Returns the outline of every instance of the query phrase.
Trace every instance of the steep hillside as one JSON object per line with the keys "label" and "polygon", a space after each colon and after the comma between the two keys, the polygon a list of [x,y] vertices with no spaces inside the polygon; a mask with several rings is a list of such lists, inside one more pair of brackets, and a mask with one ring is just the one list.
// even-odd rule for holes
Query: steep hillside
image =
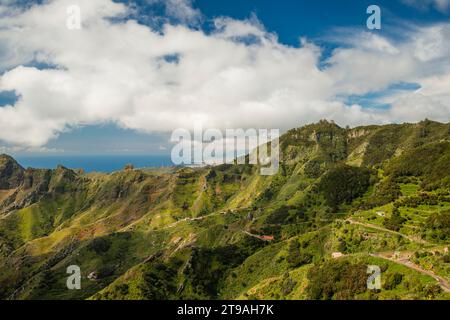
{"label": "steep hillside", "polygon": [[5,190],[17,188],[21,184],[23,180],[24,169],[12,158],[6,155],[0,155],[0,189]]}
{"label": "steep hillside", "polygon": [[[87,174],[61,167],[52,170],[24,169],[10,156],[0,156],[0,299],[364,299],[450,299],[450,287],[450,125],[427,121],[411,124],[342,128],[331,122],[324,121],[288,131],[280,140],[280,171],[274,176],[261,176],[257,167],[249,165],[226,165],[198,168],[174,168],[169,171],[128,169],[110,174]],[[66,267],[77,264],[82,270],[82,290],[68,290]],[[382,289],[367,290],[367,265],[378,265],[382,271]]]}

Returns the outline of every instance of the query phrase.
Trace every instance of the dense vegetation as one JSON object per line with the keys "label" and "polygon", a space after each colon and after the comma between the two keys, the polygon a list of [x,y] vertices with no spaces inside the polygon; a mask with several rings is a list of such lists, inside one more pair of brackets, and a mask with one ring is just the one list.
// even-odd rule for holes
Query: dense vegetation
{"label": "dense vegetation", "polygon": [[350,202],[365,193],[370,184],[370,170],[366,168],[354,167],[346,165],[340,165],[331,169],[323,175],[318,185],[320,190],[322,191],[329,206],[336,209],[341,204]]}
{"label": "dense vegetation", "polygon": [[[324,121],[288,131],[280,140],[280,171],[272,176],[260,176],[258,166],[232,164],[198,168],[135,169],[131,163],[123,171],[110,174],[91,173],[60,167],[53,170],[25,169],[9,156],[0,156],[0,299],[418,299],[450,299],[446,286],[450,277],[450,125],[427,121],[411,124],[342,128],[332,122]],[[70,264],[79,266],[82,273],[82,290],[67,290],[67,268]],[[367,268],[370,264],[381,268],[381,289],[367,289]]]}
{"label": "dense vegetation", "polygon": [[314,265],[309,271],[308,276],[309,284],[307,288],[307,292],[310,299],[323,299],[327,300],[332,299],[345,300],[352,299],[355,295],[360,294],[367,290],[366,282],[367,278],[366,272],[367,268],[365,264],[353,264],[345,260],[337,261],[333,261],[331,260],[319,265]]}

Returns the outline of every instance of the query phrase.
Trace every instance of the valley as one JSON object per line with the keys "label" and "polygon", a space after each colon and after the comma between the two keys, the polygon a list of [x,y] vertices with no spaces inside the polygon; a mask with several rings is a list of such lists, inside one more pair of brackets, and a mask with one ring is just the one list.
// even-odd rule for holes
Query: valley
{"label": "valley", "polygon": [[[258,165],[230,164],[195,168],[179,167],[149,170],[129,169],[108,174],[83,172],[59,166],[54,170],[23,168],[11,157],[0,155],[0,299],[349,299],[449,299],[450,261],[450,125],[426,120],[419,123],[348,128],[324,121],[291,130],[280,137],[280,170],[275,176],[261,176]],[[66,288],[67,268],[70,264],[79,266],[82,273],[81,290],[70,290]],[[367,289],[367,265],[380,266],[382,288],[374,290]]]}

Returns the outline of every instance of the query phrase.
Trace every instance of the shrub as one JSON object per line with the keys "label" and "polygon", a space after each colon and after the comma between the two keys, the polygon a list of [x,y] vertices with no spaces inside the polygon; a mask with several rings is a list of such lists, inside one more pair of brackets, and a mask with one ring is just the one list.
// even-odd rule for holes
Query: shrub
{"label": "shrub", "polygon": [[98,254],[100,254],[104,253],[108,251],[111,245],[111,243],[108,239],[104,238],[96,238],[90,243],[89,248]]}
{"label": "shrub", "polygon": [[384,218],[383,225],[388,229],[398,232],[402,226],[406,219],[401,216],[399,210],[398,212],[398,208],[394,208],[394,209],[390,218]]}
{"label": "shrub", "polygon": [[425,230],[431,238],[435,240],[446,241],[450,239],[450,212],[446,212],[440,213],[435,212],[429,216],[425,224]]}
{"label": "shrub", "polygon": [[360,263],[354,264],[344,260],[330,260],[323,263],[325,264],[313,266],[309,271],[307,276],[309,281],[306,291],[310,299],[320,299],[324,300],[337,299],[352,299],[358,294],[362,293],[367,290],[366,280],[367,282],[366,265]]}
{"label": "shrub", "polygon": [[436,284],[427,284],[423,290],[424,293],[426,297],[433,299],[434,298],[442,292],[442,290],[440,286]]}
{"label": "shrub", "polygon": [[295,281],[287,275],[286,276],[285,274],[284,279],[281,285],[281,292],[283,296],[286,296],[291,293],[294,289],[297,283],[296,281]]}
{"label": "shrub", "polygon": [[376,185],[374,194],[369,197],[369,198],[362,206],[363,209],[367,209],[372,208],[377,206],[381,206],[396,200],[402,195],[401,190],[397,183],[392,179],[387,179]]}
{"label": "shrub", "polygon": [[366,168],[362,168],[345,165],[338,165],[324,174],[319,183],[318,187],[322,192],[329,206],[335,209],[341,204],[345,203],[349,203],[356,198],[363,195],[366,191],[370,184],[370,180],[371,170]]}
{"label": "shrub", "polygon": [[316,160],[311,160],[305,164],[304,171],[305,175],[309,178],[315,178],[313,179],[320,177],[320,176],[323,172],[320,162]]}
{"label": "shrub", "polygon": [[398,286],[402,281],[403,279],[403,275],[399,273],[391,273],[386,276],[386,277],[384,285],[384,289],[388,290],[392,290]]}
{"label": "shrub", "polygon": [[289,243],[287,262],[291,268],[296,268],[306,264],[308,264],[312,262],[313,255],[300,248],[301,246],[299,242],[294,240]]}

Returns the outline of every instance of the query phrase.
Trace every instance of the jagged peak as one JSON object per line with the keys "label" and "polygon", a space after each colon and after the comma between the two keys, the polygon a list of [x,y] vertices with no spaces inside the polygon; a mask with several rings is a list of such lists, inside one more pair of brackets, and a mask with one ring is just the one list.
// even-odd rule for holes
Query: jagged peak
{"label": "jagged peak", "polygon": [[24,170],[14,158],[10,156],[5,154],[0,154],[0,189],[12,189],[18,187],[22,183],[23,179],[23,174]]}
{"label": "jagged peak", "polygon": [[22,170],[24,170],[20,164],[11,156],[6,154],[0,154],[0,165],[5,165],[9,163],[13,165]]}
{"label": "jagged peak", "polygon": [[11,156],[7,154],[0,154],[0,161],[15,161],[15,159]]}

